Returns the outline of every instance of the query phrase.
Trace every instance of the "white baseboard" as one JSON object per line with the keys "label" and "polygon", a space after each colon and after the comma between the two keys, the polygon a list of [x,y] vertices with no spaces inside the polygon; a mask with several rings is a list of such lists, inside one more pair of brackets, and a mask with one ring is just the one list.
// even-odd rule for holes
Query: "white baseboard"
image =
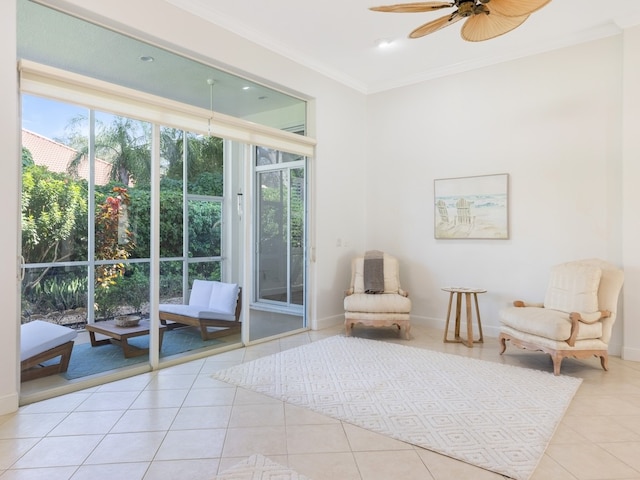
{"label": "white baseboard", "polygon": [[[441,318],[430,317],[411,315],[411,323],[415,325],[420,325],[440,330],[444,333],[445,320]],[[309,326],[313,331],[344,324],[344,314],[340,314],[331,317],[327,317],[322,319],[318,319]],[[483,325],[483,334],[487,336],[497,338],[500,332],[499,326]],[[477,325],[474,318],[474,332],[477,331]]]}
{"label": "white baseboard", "polygon": [[15,412],[18,410],[19,402],[19,396],[17,392],[0,397],[0,415],[3,415]]}
{"label": "white baseboard", "polygon": [[322,318],[324,319],[318,319],[309,326],[313,330],[322,330],[322,329],[344,324],[344,315],[340,314],[332,317]]}
{"label": "white baseboard", "polygon": [[640,349],[636,348],[624,347],[622,349],[622,359],[625,360],[640,362]]}

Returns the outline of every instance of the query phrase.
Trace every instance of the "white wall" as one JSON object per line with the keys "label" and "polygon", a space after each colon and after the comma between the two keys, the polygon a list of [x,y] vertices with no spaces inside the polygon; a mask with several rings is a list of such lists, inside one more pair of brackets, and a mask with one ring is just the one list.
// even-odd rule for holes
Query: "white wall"
{"label": "white wall", "polygon": [[640,310],[640,252],[640,224],[638,212],[640,212],[640,189],[637,184],[640,177],[640,89],[640,62],[638,53],[640,49],[640,26],[624,31],[624,67],[623,82],[624,88],[623,141],[624,203],[623,216],[624,224],[623,235],[625,274],[625,286],[624,307],[625,313],[623,358],[640,361],[640,322],[638,318]]}
{"label": "white wall", "polygon": [[17,346],[19,318],[18,307],[18,242],[17,231],[14,227],[19,220],[19,165],[20,151],[19,146],[17,76],[15,59],[16,45],[15,27],[16,10],[14,2],[3,2],[0,6],[0,29],[4,38],[0,45],[0,89],[3,93],[3,104],[0,113],[0,143],[3,147],[0,162],[0,191],[2,191],[2,207],[0,215],[5,230],[0,237],[0,302],[2,309],[0,320],[0,366],[0,415],[15,410],[18,404],[18,367]]}
{"label": "white wall", "polygon": [[[368,193],[367,246],[391,251],[401,256],[403,286],[410,290],[416,316],[442,326],[449,296],[439,288],[450,284],[484,287],[489,291],[479,297],[485,331],[497,334],[499,309],[516,298],[542,302],[550,265],[573,259],[599,257],[622,265],[622,157],[621,153],[622,93],[621,89],[622,37],[618,36],[370,96],[368,129],[370,166],[367,170]],[[510,240],[434,240],[433,179],[508,172],[510,179]],[[622,322],[618,322],[612,352],[620,352]]]}

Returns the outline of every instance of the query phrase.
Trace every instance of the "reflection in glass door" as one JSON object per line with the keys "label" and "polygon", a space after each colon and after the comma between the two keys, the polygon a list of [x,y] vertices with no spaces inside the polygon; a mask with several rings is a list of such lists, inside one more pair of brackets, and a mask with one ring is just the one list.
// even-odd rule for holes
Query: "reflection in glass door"
{"label": "reflection in glass door", "polygon": [[306,327],[305,321],[306,207],[306,158],[266,148],[257,147],[256,184],[256,241],[255,264],[255,300],[252,305],[250,335],[250,339],[262,338]]}

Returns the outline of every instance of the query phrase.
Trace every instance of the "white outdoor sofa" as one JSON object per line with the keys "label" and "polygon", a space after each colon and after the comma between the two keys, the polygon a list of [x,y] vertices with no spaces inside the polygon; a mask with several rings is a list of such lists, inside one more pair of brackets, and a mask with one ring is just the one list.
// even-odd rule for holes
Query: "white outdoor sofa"
{"label": "white outdoor sofa", "polygon": [[241,332],[240,318],[242,298],[242,291],[238,284],[195,279],[193,283],[188,304],[159,304],[159,316],[161,324],[171,329],[177,326],[186,325],[199,327],[202,339],[206,340]]}

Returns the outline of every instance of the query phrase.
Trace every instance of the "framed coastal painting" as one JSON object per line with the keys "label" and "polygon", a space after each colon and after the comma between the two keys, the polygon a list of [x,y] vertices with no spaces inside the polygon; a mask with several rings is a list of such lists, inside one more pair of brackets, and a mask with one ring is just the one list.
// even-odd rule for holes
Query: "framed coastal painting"
{"label": "framed coastal painting", "polygon": [[509,177],[507,173],[477,176],[440,179],[434,179],[435,239],[509,239],[508,211]]}

